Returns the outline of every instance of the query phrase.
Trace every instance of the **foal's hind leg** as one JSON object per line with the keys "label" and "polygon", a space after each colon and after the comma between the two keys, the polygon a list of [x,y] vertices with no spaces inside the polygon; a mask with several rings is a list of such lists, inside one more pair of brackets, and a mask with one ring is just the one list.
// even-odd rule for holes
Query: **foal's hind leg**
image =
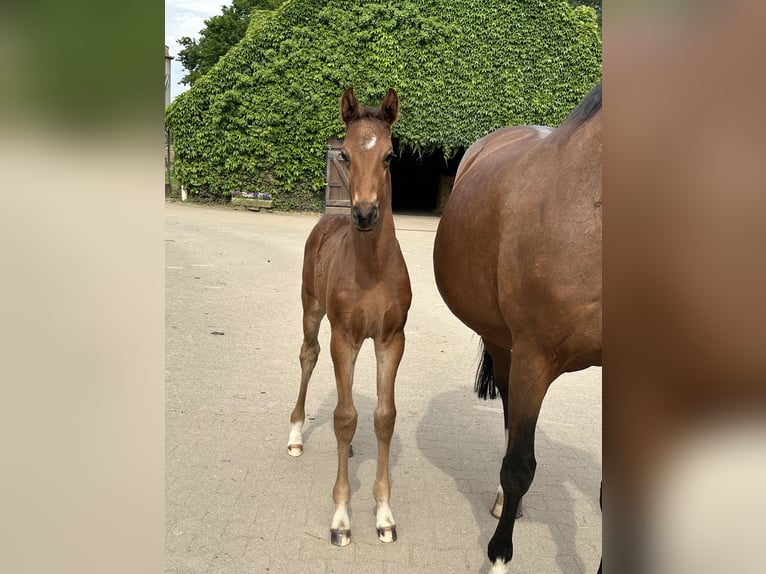
{"label": "foal's hind leg", "polygon": [[404,350],[405,339],[403,331],[398,331],[386,341],[375,340],[375,348],[377,364],[377,391],[378,401],[374,414],[374,426],[378,444],[377,472],[373,492],[377,504],[376,519],[376,526],[379,539],[383,542],[393,542],[397,541],[396,524],[389,505],[390,493],[389,468],[390,445],[396,420],[395,394],[395,378]]}
{"label": "foal's hind leg", "polygon": [[317,337],[321,321],[325,313],[318,301],[310,301],[304,304],[303,321],[304,338],[300,353],[301,373],[301,379],[298,399],[290,417],[291,425],[287,448],[290,455],[297,457],[303,453],[302,429],[305,419],[305,402],[309,380],[316,364],[320,349]]}
{"label": "foal's hind leg", "polygon": [[505,573],[513,555],[512,535],[516,518],[515,512],[522,497],[528,490],[534,477],[536,466],[534,451],[534,442],[536,425],[542,403],[547,389],[554,377],[551,365],[542,354],[533,349],[523,349],[515,344],[513,360],[510,373],[508,407],[508,424],[509,436],[507,450],[501,469],[501,483],[504,493],[504,506],[497,528],[488,546],[488,556],[493,565],[491,574]]}

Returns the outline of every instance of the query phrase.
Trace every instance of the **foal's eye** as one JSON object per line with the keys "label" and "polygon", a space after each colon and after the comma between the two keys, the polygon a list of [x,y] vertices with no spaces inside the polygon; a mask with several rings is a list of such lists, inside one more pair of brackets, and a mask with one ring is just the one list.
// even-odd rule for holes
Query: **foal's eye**
{"label": "foal's eye", "polygon": [[390,163],[395,156],[393,152],[389,152],[384,158],[383,162],[387,165],[390,164]]}
{"label": "foal's eye", "polygon": [[344,163],[349,164],[350,160],[348,156],[345,152],[346,151],[341,150],[340,155],[341,159]]}

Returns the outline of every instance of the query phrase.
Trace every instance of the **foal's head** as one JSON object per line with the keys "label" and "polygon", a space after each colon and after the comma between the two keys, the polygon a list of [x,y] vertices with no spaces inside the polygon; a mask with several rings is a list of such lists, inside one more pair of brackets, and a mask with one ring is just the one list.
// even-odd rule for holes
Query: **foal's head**
{"label": "foal's head", "polygon": [[393,154],[391,135],[391,127],[398,117],[399,105],[398,97],[394,89],[389,90],[379,109],[361,107],[351,88],[347,88],[340,101],[341,116],[346,126],[346,135],[340,156],[348,167],[352,217],[357,230],[365,232],[373,230],[378,219],[380,206],[390,207],[391,183],[389,169]]}

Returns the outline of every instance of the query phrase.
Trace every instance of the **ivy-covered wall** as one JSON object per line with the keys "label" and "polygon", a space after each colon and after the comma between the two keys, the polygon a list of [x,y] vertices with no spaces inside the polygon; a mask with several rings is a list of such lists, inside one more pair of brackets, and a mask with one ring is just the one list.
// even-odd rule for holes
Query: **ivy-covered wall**
{"label": "ivy-covered wall", "polygon": [[492,130],[505,125],[526,124],[558,125],[601,76],[601,42],[594,10],[582,6],[574,9],[564,0],[291,0],[269,18],[254,18],[244,39],[167,109],[167,122],[174,140],[176,177],[190,190],[224,199],[234,190],[271,192],[277,209],[323,209],[324,155],[328,138],[343,136],[344,127],[338,116],[338,99],[345,88],[352,85],[362,104],[377,105],[390,86],[397,90],[401,104],[400,118],[393,131],[400,144],[416,152],[440,150],[449,158]]}

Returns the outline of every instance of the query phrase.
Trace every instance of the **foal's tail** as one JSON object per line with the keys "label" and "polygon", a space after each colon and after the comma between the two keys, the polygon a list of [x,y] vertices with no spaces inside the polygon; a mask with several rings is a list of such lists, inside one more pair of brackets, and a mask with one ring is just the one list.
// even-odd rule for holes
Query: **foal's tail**
{"label": "foal's tail", "polygon": [[482,356],[476,374],[474,390],[480,399],[496,399],[497,392],[494,380],[493,367],[493,361],[491,355],[482,343],[481,348]]}

